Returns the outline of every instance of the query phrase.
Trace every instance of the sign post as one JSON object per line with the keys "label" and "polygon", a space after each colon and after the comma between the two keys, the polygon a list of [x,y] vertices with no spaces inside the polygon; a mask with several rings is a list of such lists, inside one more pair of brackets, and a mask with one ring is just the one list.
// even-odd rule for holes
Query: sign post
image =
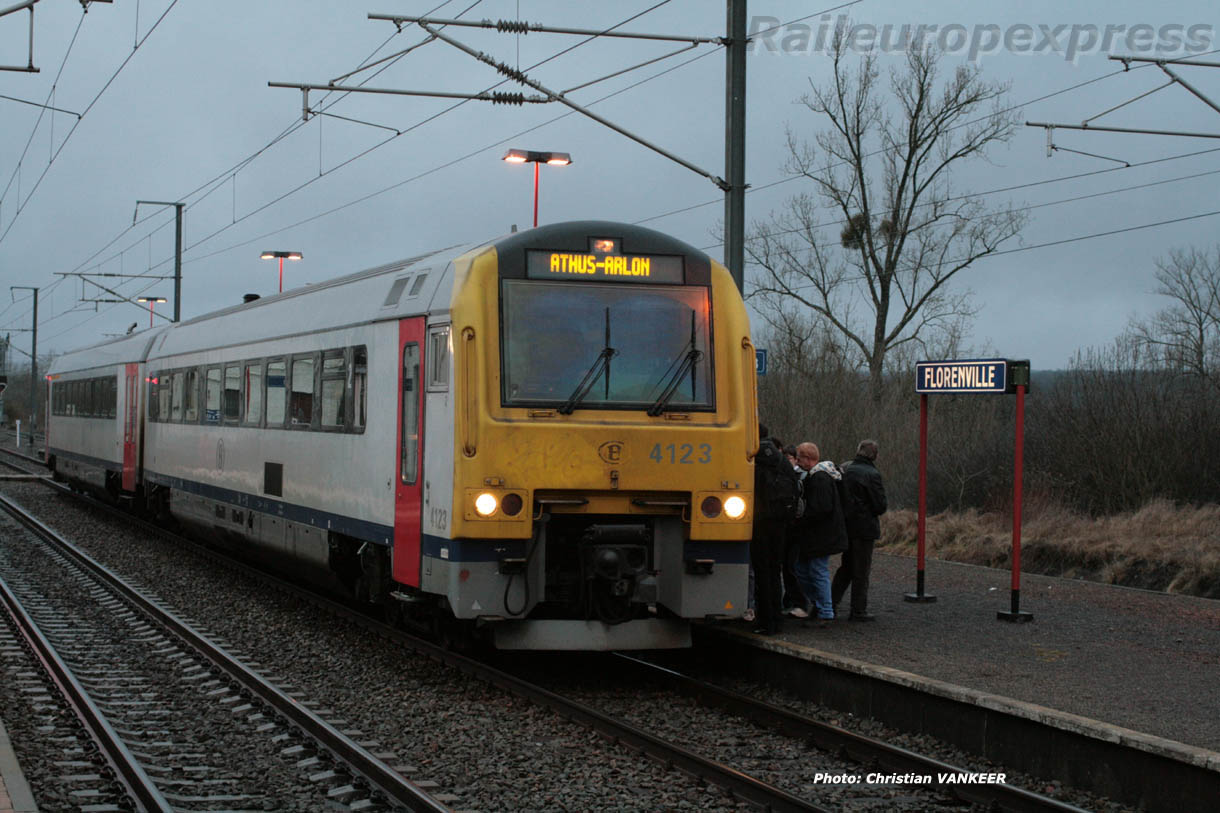
{"label": "sign post", "polygon": [[997,612],[998,619],[1016,622],[1032,621],[1032,614],[1019,610],[1020,574],[1020,532],[1022,499],[1024,400],[1030,381],[1030,362],[1001,359],[967,359],[962,360],[922,361],[916,363],[916,392],[920,394],[920,453],[916,592],[904,595],[905,600],[913,602],[933,602],[936,598],[925,593],[927,424],[927,395],[937,393],[972,393],[1017,394],[1013,518],[1012,592],[1010,612]]}
{"label": "sign post", "polygon": [[1029,362],[1013,362],[1012,382],[1016,395],[1013,512],[1013,530],[1010,611],[997,611],[997,619],[1017,623],[1032,621],[1032,613],[1020,611],[1020,551],[1022,508],[1024,405],[1025,392],[1030,382],[1030,373]]}
{"label": "sign post", "polygon": [[918,523],[917,558],[917,579],[916,592],[904,594],[904,600],[909,602],[924,603],[936,602],[936,596],[925,593],[926,510],[927,481],[926,477],[927,461],[927,393],[920,393],[920,443],[919,466]]}

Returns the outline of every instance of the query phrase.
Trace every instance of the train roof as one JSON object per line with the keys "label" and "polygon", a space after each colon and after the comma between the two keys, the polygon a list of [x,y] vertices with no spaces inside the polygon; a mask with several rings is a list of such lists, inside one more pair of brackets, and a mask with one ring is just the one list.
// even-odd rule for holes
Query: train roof
{"label": "train roof", "polygon": [[328,330],[448,309],[453,275],[446,273],[452,261],[479,244],[466,244],[433,251],[373,268],[235,305],[181,322],[168,331],[155,346],[151,356],[158,357]]}
{"label": "train roof", "polygon": [[493,246],[507,255],[524,257],[525,249],[545,247],[561,250],[585,251],[591,235],[621,238],[624,251],[635,253],[660,253],[683,254],[703,267],[711,263],[705,253],[671,236],[644,227],[604,221],[579,221],[558,223],[506,235],[484,242],[453,246],[243,303],[180,322],[64,354],[52,364],[51,374],[197,351],[448,310],[454,279],[449,270],[454,260],[475,249]]}
{"label": "train roof", "polygon": [[46,373],[50,377],[141,361],[145,359],[154,341],[171,328],[169,325],[163,325],[105,341],[101,343],[67,352],[55,358]]}

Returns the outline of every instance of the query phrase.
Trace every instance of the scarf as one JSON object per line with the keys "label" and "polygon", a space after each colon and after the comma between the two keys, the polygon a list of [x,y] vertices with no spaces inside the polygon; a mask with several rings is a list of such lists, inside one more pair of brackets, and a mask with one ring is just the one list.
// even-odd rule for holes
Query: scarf
{"label": "scarf", "polygon": [[830,475],[834,480],[842,480],[842,474],[833,462],[829,460],[824,460],[815,465],[809,472],[810,475],[820,471],[824,472]]}

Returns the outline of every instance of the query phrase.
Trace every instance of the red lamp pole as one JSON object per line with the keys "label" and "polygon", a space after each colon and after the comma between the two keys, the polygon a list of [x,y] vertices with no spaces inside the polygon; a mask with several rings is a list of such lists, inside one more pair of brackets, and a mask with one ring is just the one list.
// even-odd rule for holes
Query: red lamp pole
{"label": "red lamp pole", "polygon": [[546,152],[527,150],[509,149],[502,160],[511,163],[533,163],[534,167],[533,174],[534,191],[533,204],[533,227],[537,229],[538,223],[539,197],[539,164],[544,163],[554,166],[566,166],[571,164],[571,157],[568,153],[556,152]]}
{"label": "red lamp pole", "polygon": [[533,162],[534,176],[533,227],[537,229],[538,223],[538,210],[539,188],[539,162]]}
{"label": "red lamp pole", "polygon": [[278,259],[279,275],[279,292],[282,293],[283,287],[283,264],[285,259],[296,260],[302,260],[303,254],[297,251],[263,251],[260,256],[261,259]]}

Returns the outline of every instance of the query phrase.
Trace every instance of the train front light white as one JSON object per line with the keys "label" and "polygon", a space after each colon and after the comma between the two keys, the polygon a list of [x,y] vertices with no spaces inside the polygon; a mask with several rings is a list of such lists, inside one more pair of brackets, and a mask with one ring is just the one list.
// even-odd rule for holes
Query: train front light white
{"label": "train front light white", "polygon": [[475,500],[475,509],[478,514],[483,517],[488,517],[495,513],[498,507],[498,501],[495,495],[485,492],[478,495]]}
{"label": "train front light white", "polygon": [[746,510],[746,504],[744,499],[735,495],[726,499],[724,503],[724,511],[727,516],[732,519],[737,519],[743,516]]}

